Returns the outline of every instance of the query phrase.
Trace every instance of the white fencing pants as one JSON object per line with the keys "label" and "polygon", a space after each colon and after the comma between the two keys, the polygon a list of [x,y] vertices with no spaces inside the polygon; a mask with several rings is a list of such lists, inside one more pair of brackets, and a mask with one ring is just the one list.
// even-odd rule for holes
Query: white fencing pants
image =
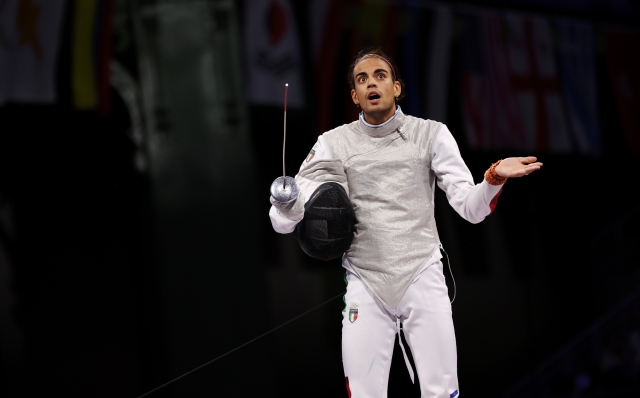
{"label": "white fencing pants", "polygon": [[421,387],[421,397],[426,398],[458,398],[457,361],[456,347],[451,308],[443,273],[441,261],[437,261],[416,277],[405,293],[398,306],[393,312],[388,311],[364,284],[357,275],[347,270],[347,292],[345,298],[346,308],[343,314],[342,343],[343,365],[350,398],[386,398],[391,361],[395,338],[400,323],[402,323],[405,338],[412,353]]}

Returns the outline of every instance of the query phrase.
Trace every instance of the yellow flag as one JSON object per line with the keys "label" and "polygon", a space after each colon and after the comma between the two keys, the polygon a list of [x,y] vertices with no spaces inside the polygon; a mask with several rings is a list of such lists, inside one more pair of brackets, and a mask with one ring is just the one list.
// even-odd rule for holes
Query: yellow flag
{"label": "yellow flag", "polygon": [[72,49],[72,83],[73,101],[75,109],[88,109],[97,107],[97,94],[95,70],[93,55],[93,46],[94,24],[98,0],[77,0],[75,3],[75,12]]}

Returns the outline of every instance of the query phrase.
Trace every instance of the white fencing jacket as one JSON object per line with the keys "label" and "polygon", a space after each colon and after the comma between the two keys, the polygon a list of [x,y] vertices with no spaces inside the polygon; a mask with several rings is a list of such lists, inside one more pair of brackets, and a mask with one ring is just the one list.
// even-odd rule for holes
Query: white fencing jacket
{"label": "white fencing jacket", "polygon": [[[319,160],[340,160],[347,178],[348,192],[355,211],[357,223],[353,242],[343,259],[343,265],[359,276],[385,307],[391,310],[396,308],[406,289],[420,272],[441,258],[438,248],[440,243],[435,222],[433,200],[435,182],[444,191],[451,206],[465,219],[477,224],[492,212],[492,203],[500,193],[502,186],[493,186],[484,181],[474,185],[471,173],[462,159],[456,141],[443,123],[406,116],[398,106],[394,116],[381,125],[368,125],[361,112],[359,120],[339,127],[321,135],[302,165],[296,178],[304,197],[309,198],[313,192],[305,192],[309,182],[299,179],[300,174]],[[279,233],[290,233],[303,216],[289,217],[272,205],[270,216],[274,230]]]}

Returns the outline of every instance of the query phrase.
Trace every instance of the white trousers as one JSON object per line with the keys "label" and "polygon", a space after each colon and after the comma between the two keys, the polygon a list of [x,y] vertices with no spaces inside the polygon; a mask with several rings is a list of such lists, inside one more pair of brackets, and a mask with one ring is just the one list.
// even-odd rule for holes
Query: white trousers
{"label": "white trousers", "polygon": [[458,398],[457,361],[456,345],[452,317],[451,307],[444,278],[441,261],[437,261],[419,274],[408,288],[395,311],[389,312],[372,293],[356,274],[347,270],[347,292],[345,298],[346,308],[343,314],[342,343],[343,366],[350,398],[386,398],[390,368],[395,338],[401,322],[405,337],[413,356],[423,398]]}

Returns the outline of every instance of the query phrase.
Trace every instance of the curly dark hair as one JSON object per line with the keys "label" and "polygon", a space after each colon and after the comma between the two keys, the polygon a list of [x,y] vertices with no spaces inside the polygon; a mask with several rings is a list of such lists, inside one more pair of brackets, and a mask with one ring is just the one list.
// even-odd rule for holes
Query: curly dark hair
{"label": "curly dark hair", "polygon": [[365,59],[370,58],[377,58],[386,62],[391,68],[393,82],[398,81],[401,86],[401,93],[396,99],[396,103],[403,99],[405,95],[405,82],[400,76],[398,68],[394,61],[379,48],[374,48],[370,49],[365,49],[360,51],[356,56],[349,68],[348,76],[347,77],[350,88],[355,90],[355,83],[353,75],[356,66]]}

